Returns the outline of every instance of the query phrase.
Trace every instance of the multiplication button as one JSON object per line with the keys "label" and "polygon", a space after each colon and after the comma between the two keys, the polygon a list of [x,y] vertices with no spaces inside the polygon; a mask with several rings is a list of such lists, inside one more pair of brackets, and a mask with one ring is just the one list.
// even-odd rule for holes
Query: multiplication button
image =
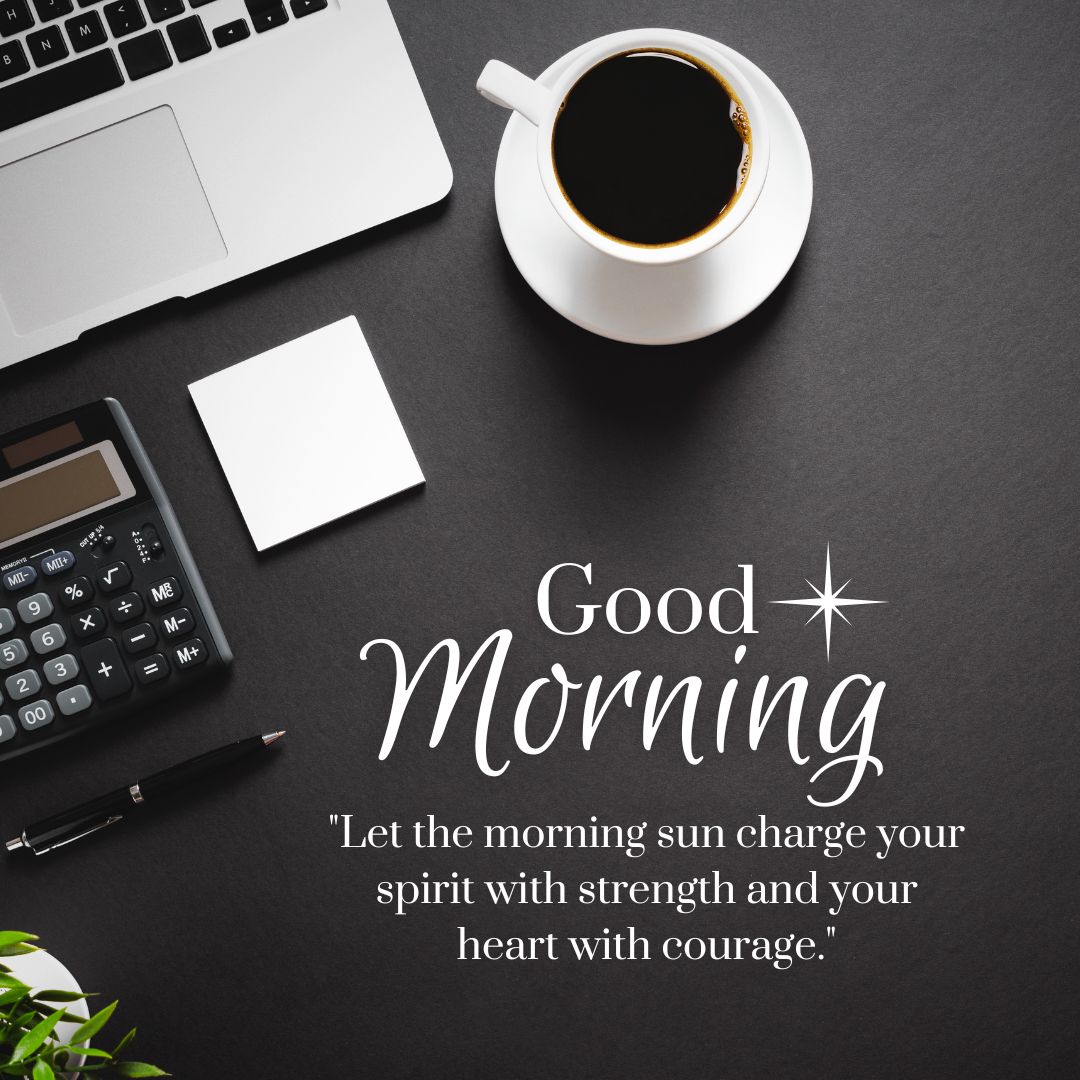
{"label": "multiplication button", "polygon": [[104,612],[99,607],[93,607],[77,614],[71,619],[71,627],[76,639],[86,639],[103,631],[107,624]]}
{"label": "multiplication button", "polygon": [[57,707],[64,716],[73,716],[90,708],[92,703],[91,695],[87,686],[80,684],[61,692],[57,696]]}

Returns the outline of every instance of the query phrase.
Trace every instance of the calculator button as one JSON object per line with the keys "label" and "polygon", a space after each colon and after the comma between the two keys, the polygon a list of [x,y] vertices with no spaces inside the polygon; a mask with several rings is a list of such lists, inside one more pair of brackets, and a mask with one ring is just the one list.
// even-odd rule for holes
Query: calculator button
{"label": "calculator button", "polygon": [[62,605],[68,609],[80,606],[92,597],[94,589],[88,577],[80,576],[64,584],[60,592],[59,598]]}
{"label": "calculator button", "polygon": [[38,674],[32,670],[27,670],[8,677],[5,681],[5,688],[10,699],[14,701],[23,700],[39,692],[41,688],[41,683]]}
{"label": "calculator button", "polygon": [[195,638],[179,646],[174,647],[172,651],[174,661],[179,669],[183,670],[203,663],[206,659],[206,648],[201,639]]}
{"label": "calculator button", "polygon": [[142,652],[156,644],[157,638],[155,630],[150,624],[143,622],[125,631],[122,635],[125,649],[129,653],[135,653]]}
{"label": "calculator button", "polygon": [[183,596],[183,590],[175,577],[170,577],[150,585],[149,596],[151,607],[158,608],[168,606],[178,601]]}
{"label": "calculator button", "polygon": [[121,623],[128,622],[142,615],[144,608],[143,600],[137,592],[130,592],[110,602],[108,610],[115,621]]}
{"label": "calculator button", "polygon": [[90,678],[92,686],[97,695],[104,700],[111,700],[130,691],[132,684],[114,639],[107,638],[87,646],[83,651],[84,669]]}
{"label": "calculator button", "polygon": [[168,662],[162,654],[156,653],[151,656],[137,662],[134,666],[135,675],[138,682],[143,686],[167,677],[169,670]]}
{"label": "calculator button", "polygon": [[93,607],[72,617],[71,625],[75,638],[85,639],[93,636],[103,631],[107,625],[104,612],[99,607]]}
{"label": "calculator button", "polygon": [[195,620],[188,608],[180,608],[161,619],[161,628],[166,638],[171,641],[191,634],[195,625]]}
{"label": "calculator button", "polygon": [[72,552],[65,550],[54,553],[42,559],[40,564],[42,572],[47,576],[54,576],[65,572],[75,567],[76,559]]}
{"label": "calculator button", "polygon": [[38,622],[53,614],[53,605],[49,596],[44,593],[37,593],[19,600],[17,607],[19,615],[24,622],[30,624]]}
{"label": "calculator button", "polygon": [[56,699],[59,710],[65,716],[71,716],[82,712],[91,707],[92,701],[90,692],[87,686],[80,684],[68,689],[58,694]]}
{"label": "calculator button", "polygon": [[42,699],[21,708],[18,715],[23,728],[29,732],[46,726],[54,720],[54,710],[49,702]]}
{"label": "calculator button", "polygon": [[64,646],[67,642],[67,637],[62,627],[58,624],[53,623],[36,630],[31,634],[31,642],[36,653],[43,655],[56,651]]}
{"label": "calculator button", "polygon": [[65,654],[45,663],[43,669],[46,680],[49,684],[55,686],[71,680],[80,672],[78,662],[73,654]]}
{"label": "calculator button", "polygon": [[125,562],[119,561],[101,570],[97,575],[97,583],[99,588],[108,593],[115,592],[129,585],[132,579],[131,570]]}
{"label": "calculator button", "polygon": [[14,737],[16,733],[16,728],[13,720],[10,715],[0,715],[0,744],[8,741]]}
{"label": "calculator button", "polygon": [[15,625],[14,617],[10,609],[4,608],[0,608],[0,638],[4,637],[14,629]]}
{"label": "calculator button", "polygon": [[28,654],[25,643],[20,639],[13,639],[0,645],[0,670],[6,670],[23,663],[27,658]]}
{"label": "calculator button", "polygon": [[37,572],[32,566],[24,565],[3,574],[3,582],[6,589],[12,592],[31,586],[38,578]]}

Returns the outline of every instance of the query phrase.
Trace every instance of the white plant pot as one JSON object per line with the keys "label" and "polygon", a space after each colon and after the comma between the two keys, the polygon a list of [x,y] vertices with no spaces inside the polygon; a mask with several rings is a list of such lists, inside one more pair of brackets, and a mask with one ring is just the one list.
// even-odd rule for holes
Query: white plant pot
{"label": "white plant pot", "polygon": [[[39,951],[17,956],[3,958],[3,962],[15,977],[33,988],[35,992],[43,990],[59,990],[83,993],[82,989],[67,968],[49,952]],[[64,1005],[67,1011],[84,1019],[90,1017],[86,1000],[78,1000]],[[58,1024],[54,1034],[57,1041],[66,1042],[78,1025],[68,1022]],[[85,1063],[85,1055],[71,1057],[69,1071],[63,1074],[69,1080],[78,1080],[78,1069]]]}

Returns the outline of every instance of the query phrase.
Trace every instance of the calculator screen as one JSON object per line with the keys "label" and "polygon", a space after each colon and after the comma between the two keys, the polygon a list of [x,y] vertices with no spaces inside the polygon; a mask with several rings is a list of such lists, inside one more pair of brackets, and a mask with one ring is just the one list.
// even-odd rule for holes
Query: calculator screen
{"label": "calculator screen", "polygon": [[0,548],[31,537],[55,526],[73,521],[84,514],[120,502],[134,494],[134,486],[112,442],[106,441],[84,449],[61,459],[0,483]]}

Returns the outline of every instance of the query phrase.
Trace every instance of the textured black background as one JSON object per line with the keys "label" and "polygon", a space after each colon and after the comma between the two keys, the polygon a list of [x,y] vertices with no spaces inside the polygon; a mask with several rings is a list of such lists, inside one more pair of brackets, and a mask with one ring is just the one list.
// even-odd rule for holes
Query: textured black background
{"label": "textured black background", "polygon": [[[0,925],[39,931],[87,986],[122,999],[122,1018],[140,1024],[142,1053],[187,1078],[242,1076],[514,1077],[1053,1076],[1075,1069],[1077,581],[1076,344],[1076,7],[1065,3],[458,3],[393,5],[457,174],[444,205],[206,295],[146,312],[0,375],[5,429],[107,393],[124,401],[172,497],[238,658],[226,687],[123,728],[0,771],[2,829],[226,739],[285,725],[291,733],[278,759],[192,801],[49,859],[6,864],[0,872]],[[788,280],[753,317],[711,340],[656,352],[595,339],[552,314],[519,279],[498,236],[490,185],[504,114],[475,95],[473,81],[491,55],[536,72],[585,38],[656,22],[712,35],[742,51],[772,76],[799,114],[814,158],[815,208],[806,245]],[[859,670],[889,681],[875,745],[886,769],[837,812],[815,811],[777,729],[750,755],[737,707],[727,754],[687,767],[671,731],[646,755],[632,717],[606,725],[589,755],[573,745],[573,723],[553,750],[489,781],[475,770],[466,710],[437,752],[414,721],[387,762],[375,760],[391,686],[387,655],[359,663],[361,644],[388,635],[415,658],[445,634],[472,648],[498,626],[515,630],[508,691],[562,660],[573,676],[702,673],[715,701],[736,643],[708,632],[558,639],[540,626],[533,599],[542,572],[562,560],[593,561],[598,599],[620,585],[712,591],[756,564],[760,623],[743,676],[808,674],[817,703],[836,677]],[[186,393],[187,382],[353,312],[359,317],[428,479],[426,488],[257,558]],[[969,829],[959,851],[828,861],[813,853],[531,854],[339,852],[327,815],[338,810],[368,821],[558,821],[741,822],[761,811],[780,821],[959,822]],[[684,917],[658,909],[419,910],[397,920],[372,903],[379,879],[458,870],[480,877],[548,867],[561,876],[688,877],[718,868],[734,878],[821,874],[918,879],[914,906],[851,911],[718,909]],[[457,922],[478,933],[585,933],[632,924],[647,933],[810,933],[826,957],[785,972],[751,964],[468,964],[454,961]],[[889,600],[838,626],[828,667],[819,626],[763,601],[806,594],[804,576],[820,583],[826,542],[853,595]],[[496,741],[505,747],[514,695],[503,693]]]}

